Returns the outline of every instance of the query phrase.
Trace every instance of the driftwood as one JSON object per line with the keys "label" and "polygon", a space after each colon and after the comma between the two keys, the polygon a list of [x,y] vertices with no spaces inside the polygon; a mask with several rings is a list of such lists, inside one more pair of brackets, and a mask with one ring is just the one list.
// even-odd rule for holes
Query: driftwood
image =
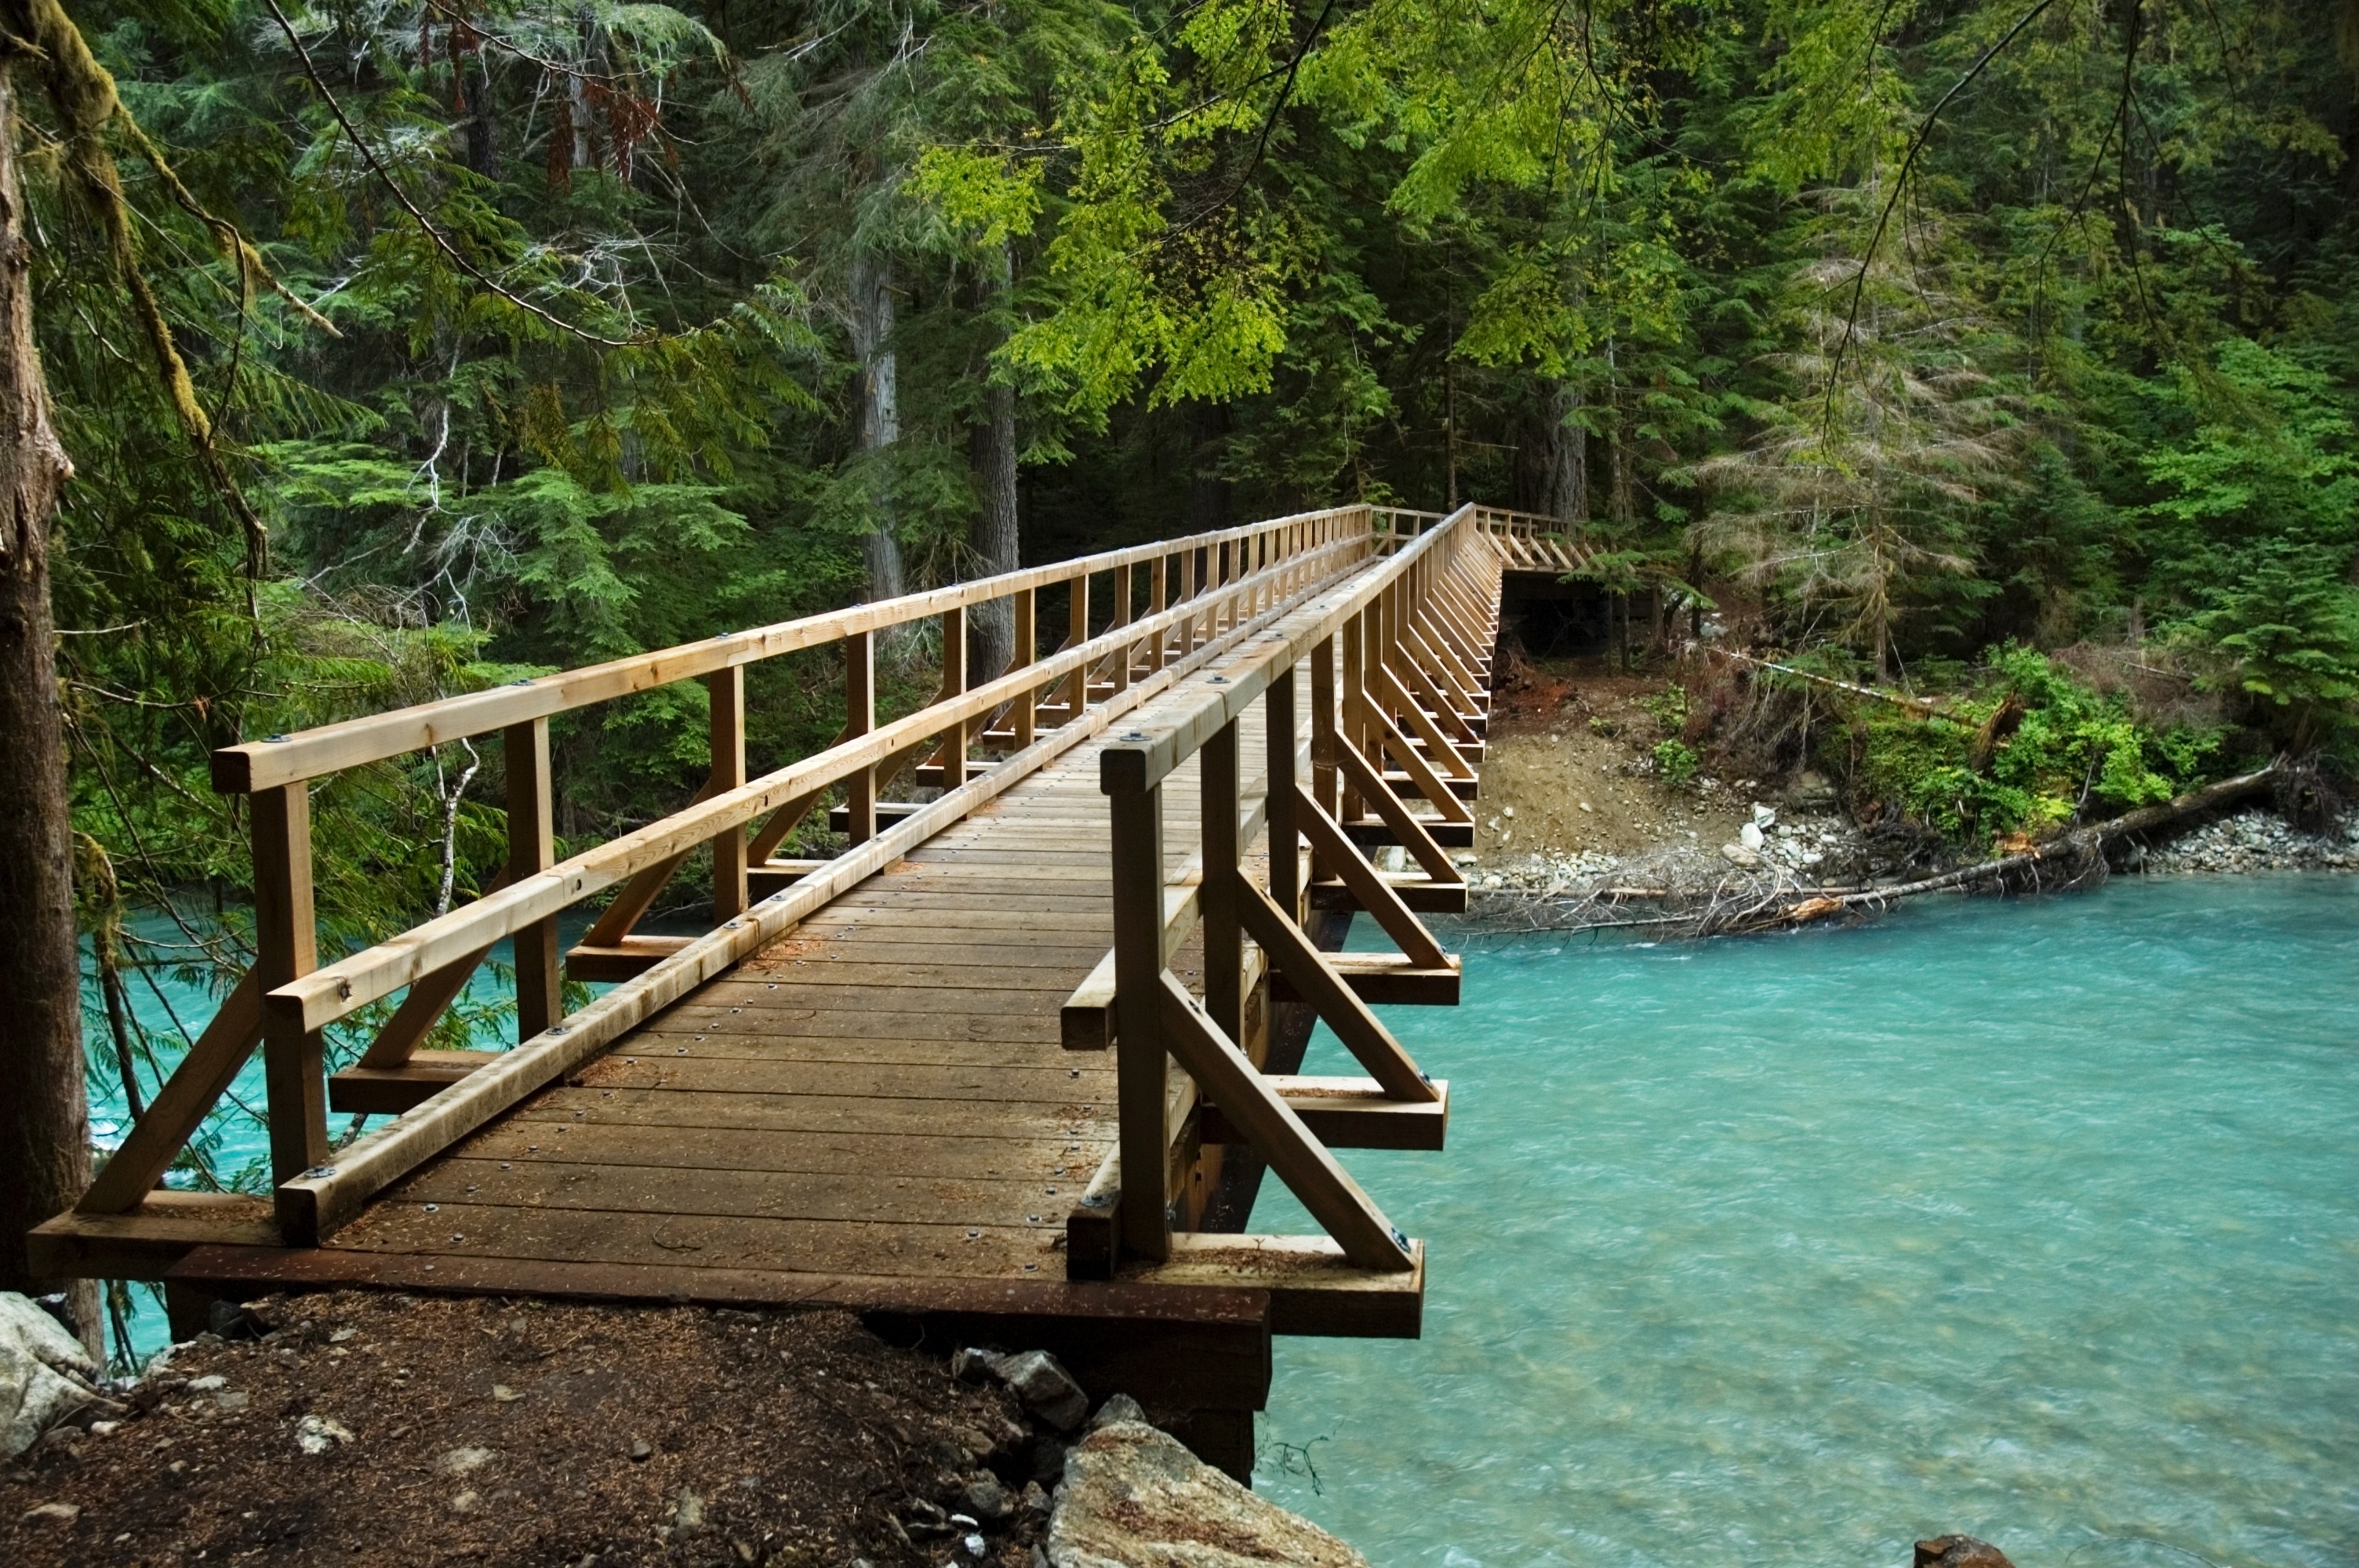
{"label": "driftwood", "polygon": [[1495,929],[1541,931],[1654,929],[1669,935],[1739,935],[1789,928],[1847,913],[1877,911],[1904,898],[1994,886],[2005,892],[2056,891],[2101,883],[2107,874],[2106,849],[2122,840],[2161,829],[2273,789],[2288,773],[2282,759],[2258,771],[2199,788],[2175,798],[2063,834],[2039,846],[1908,882],[1865,887],[1801,885],[1775,871],[1767,883],[1730,874],[1694,907],[1635,917],[1623,900],[1652,894],[1655,891],[1614,886],[1575,901],[1535,901],[1515,911],[1522,924],[1512,926],[1496,914],[1487,923]]}

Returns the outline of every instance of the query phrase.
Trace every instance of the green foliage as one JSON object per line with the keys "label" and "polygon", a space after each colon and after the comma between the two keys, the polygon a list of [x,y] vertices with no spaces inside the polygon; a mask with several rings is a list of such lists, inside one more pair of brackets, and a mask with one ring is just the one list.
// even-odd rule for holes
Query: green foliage
{"label": "green foliage", "polygon": [[1984,677],[1972,693],[1957,697],[1939,716],[1920,717],[1881,704],[1861,714],[1864,745],[1854,793],[1898,806],[1908,816],[1956,838],[1990,840],[2021,833],[2037,838],[2065,826],[2170,798],[2200,781],[2221,740],[2218,732],[2180,727],[2158,730],[2133,718],[2124,699],[2098,696],[2048,657],[2017,643],[1994,650]]}
{"label": "green foliage", "polygon": [[1658,742],[1651,752],[1658,773],[1665,784],[1674,787],[1685,784],[1695,777],[1701,766],[1701,757],[1690,747],[1678,739],[1668,739]]}

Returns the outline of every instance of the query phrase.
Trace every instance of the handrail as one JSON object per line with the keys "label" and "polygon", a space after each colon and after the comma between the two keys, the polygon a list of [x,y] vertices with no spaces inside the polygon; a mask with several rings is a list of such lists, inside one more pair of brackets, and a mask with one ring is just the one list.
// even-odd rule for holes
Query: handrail
{"label": "handrail", "polygon": [[1172,540],[1117,549],[713,637],[492,688],[219,749],[212,756],[212,786],[220,793],[251,793],[451,742],[842,639],[1122,568],[1272,535],[1285,529],[1370,509],[1344,506],[1314,511]]}
{"label": "handrail", "polygon": [[704,799],[420,925],[402,935],[297,978],[266,994],[265,1015],[308,1032],[318,1030],[635,873],[802,795],[824,788],[967,719],[981,716],[1021,694],[1202,617],[1208,609],[1257,594],[1291,571],[1333,563],[1362,550],[1364,540],[1343,539],[1099,636],[734,788]]}
{"label": "handrail", "polygon": [[[1103,1230],[1105,1267],[1125,1256],[1158,1263],[1175,1249],[1165,1174],[1171,1167],[1170,1063],[1175,1058],[1215,1104],[1222,1126],[1252,1145],[1325,1228],[1350,1266],[1379,1275],[1416,1271],[1421,1257],[1314,1137],[1281,1081],[1265,1076],[1245,1051],[1245,938],[1251,939],[1374,1076],[1350,1088],[1364,1108],[1446,1112],[1445,1088],[1430,1081],[1303,929],[1302,842],[1354,892],[1421,974],[1455,979],[1455,966],[1347,838],[1338,817],[1359,798],[1428,865],[1448,866],[1421,825],[1393,799],[1386,753],[1402,760],[1413,786],[1455,803],[1392,719],[1408,697],[1394,669],[1442,662],[1435,643],[1463,649],[1479,631],[1461,619],[1467,597],[1495,589],[1500,556],[1476,507],[1462,507],[1397,545],[1376,568],[1304,604],[1109,743],[1101,753],[1101,787],[1111,802],[1114,900],[1114,1042],[1117,1054],[1118,1151],[1090,1187],[1091,1224]],[[1175,908],[1167,890],[1162,789],[1181,762],[1198,756],[1202,804],[1198,889]],[[1239,723],[1256,701],[1264,703],[1267,759],[1263,809],[1271,845],[1266,892],[1243,868],[1253,820],[1241,817]],[[1175,929],[1201,921],[1205,995],[1192,997],[1169,970]],[[1297,665],[1311,661],[1312,780],[1299,776]],[[1410,680],[1422,691],[1454,677],[1419,668]],[[1451,750],[1437,729],[1424,744]],[[1144,1191],[1122,1194],[1120,1172]]]}

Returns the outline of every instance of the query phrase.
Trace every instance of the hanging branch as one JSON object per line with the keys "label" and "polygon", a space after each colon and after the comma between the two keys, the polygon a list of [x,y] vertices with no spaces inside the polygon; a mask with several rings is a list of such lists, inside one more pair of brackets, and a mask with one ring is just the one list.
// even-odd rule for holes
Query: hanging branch
{"label": "hanging branch", "polygon": [[1843,334],[1837,343],[1828,373],[1828,386],[1821,423],[1832,432],[1835,393],[1844,358],[1855,333],[1865,285],[1882,240],[1919,155],[1944,109],[2018,36],[2055,2],[2051,0],[2037,0],[2005,34],[1989,47],[1933,105],[1913,135],[1855,274],[1852,297]]}
{"label": "hanging branch", "polygon": [[650,341],[649,333],[625,339],[608,338],[567,321],[496,281],[469,258],[410,198],[367,142],[321,75],[300,37],[277,0],[264,2],[290,45],[307,78],[364,163],[432,243],[461,271],[508,303],[565,334],[604,348],[620,349]]}

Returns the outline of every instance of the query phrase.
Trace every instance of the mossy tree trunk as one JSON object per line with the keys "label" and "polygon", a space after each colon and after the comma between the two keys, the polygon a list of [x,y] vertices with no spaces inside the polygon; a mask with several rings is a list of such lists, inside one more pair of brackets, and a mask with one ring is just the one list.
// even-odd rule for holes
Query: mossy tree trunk
{"label": "mossy tree trunk", "polygon": [[[80,1029],[80,996],[64,739],[49,599],[49,556],[60,492],[72,470],[50,425],[48,395],[31,327],[31,243],[17,180],[11,53],[0,55],[0,1288],[37,1293],[55,1284],[32,1277],[24,1241],[25,1230],[71,1206],[91,1179],[91,1160]],[[84,1342],[98,1346],[100,1317],[96,1282],[84,1280],[71,1291]],[[18,38],[36,36],[17,0],[0,5],[0,25]]]}

